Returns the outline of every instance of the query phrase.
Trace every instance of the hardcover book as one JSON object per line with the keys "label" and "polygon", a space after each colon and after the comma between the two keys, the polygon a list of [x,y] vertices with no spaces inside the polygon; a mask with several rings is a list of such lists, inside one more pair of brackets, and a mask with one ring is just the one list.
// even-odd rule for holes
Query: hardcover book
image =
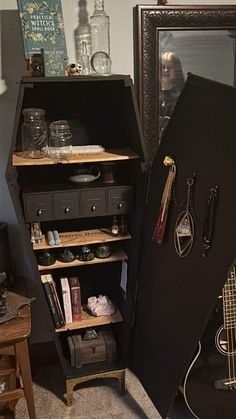
{"label": "hardcover book", "polygon": [[45,76],[64,76],[67,63],[67,52],[64,28],[64,24],[61,4],[61,0],[37,0],[33,1],[27,0],[17,0],[20,17],[23,40],[24,45],[25,59],[30,60],[34,54],[39,54],[43,49],[45,70]]}
{"label": "hardcover book", "polygon": [[80,321],[82,318],[81,299],[81,296],[80,285],[78,277],[69,277],[69,281],[71,296],[72,315],[73,321]]}
{"label": "hardcover book", "polygon": [[47,275],[41,275],[41,280],[43,284],[46,296],[48,303],[52,316],[54,324],[56,328],[60,328],[61,327],[61,323],[59,317],[54,299],[50,285],[48,281],[47,280]]}
{"label": "hardcover book", "polygon": [[71,300],[70,289],[68,279],[67,277],[61,277],[60,279],[61,283],[62,297],[63,299],[64,311],[66,323],[70,323],[73,321],[72,314]]}
{"label": "hardcover book", "polygon": [[61,327],[65,325],[65,320],[59,299],[55,283],[51,274],[47,274],[46,277],[51,289],[52,294],[56,308],[57,313],[61,324]]}

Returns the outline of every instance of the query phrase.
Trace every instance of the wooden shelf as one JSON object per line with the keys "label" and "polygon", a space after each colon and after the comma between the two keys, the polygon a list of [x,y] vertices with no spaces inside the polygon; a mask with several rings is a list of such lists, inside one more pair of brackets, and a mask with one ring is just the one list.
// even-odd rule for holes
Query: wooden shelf
{"label": "wooden shelf", "polygon": [[108,242],[119,241],[124,240],[131,239],[131,235],[128,233],[125,235],[113,235],[109,229],[98,229],[78,231],[67,232],[59,233],[59,236],[61,240],[61,245],[48,246],[45,235],[43,235],[41,243],[33,244],[33,250],[38,250],[69,247],[78,246]]}
{"label": "wooden shelf", "polygon": [[120,161],[134,159],[138,159],[139,155],[132,150],[128,148],[123,149],[115,149],[107,150],[103,152],[99,153],[94,153],[74,154],[66,159],[58,160],[52,159],[47,157],[40,159],[30,159],[24,158],[22,152],[14,153],[12,157],[12,166],[32,166],[49,165],[62,164],[83,163],[87,163],[111,161]]}
{"label": "wooden shelf", "polygon": [[99,326],[112,323],[117,323],[123,321],[123,319],[121,314],[118,308],[116,308],[116,310],[112,315],[106,316],[95,316],[85,307],[83,307],[82,312],[82,319],[83,320],[70,323],[68,323],[64,326],[62,328],[56,329],[56,332],[64,332],[64,331],[80,329],[85,328]]}
{"label": "wooden shelf", "polygon": [[128,258],[126,253],[122,250],[115,250],[117,251],[113,251],[111,256],[107,258],[102,259],[98,258],[94,258],[93,260],[89,261],[81,261],[76,259],[75,261],[66,263],[58,261],[57,261],[52,265],[46,266],[38,265],[38,270],[41,271],[51,270],[56,269],[73,267],[82,266],[93,264],[109,263],[118,261],[127,260]]}

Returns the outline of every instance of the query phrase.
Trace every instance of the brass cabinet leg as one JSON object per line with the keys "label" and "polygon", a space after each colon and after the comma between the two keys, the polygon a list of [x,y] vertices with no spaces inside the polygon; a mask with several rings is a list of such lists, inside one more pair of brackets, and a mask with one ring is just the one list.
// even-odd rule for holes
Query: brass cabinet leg
{"label": "brass cabinet leg", "polygon": [[119,370],[111,371],[85,376],[80,377],[72,379],[67,379],[66,382],[66,388],[67,406],[71,406],[73,402],[73,390],[76,385],[79,384],[93,380],[97,378],[113,378],[118,379],[123,395],[126,391],[126,386],[125,382],[126,374],[126,369],[122,369],[124,370]]}
{"label": "brass cabinet leg", "polygon": [[70,406],[72,405],[73,401],[73,390],[74,386],[71,382],[70,380],[66,380],[66,389],[67,401],[67,405]]}
{"label": "brass cabinet leg", "polygon": [[125,394],[126,390],[126,380],[125,382],[126,376],[126,370],[122,370],[124,371],[121,371],[120,376],[118,378],[120,385],[122,394]]}

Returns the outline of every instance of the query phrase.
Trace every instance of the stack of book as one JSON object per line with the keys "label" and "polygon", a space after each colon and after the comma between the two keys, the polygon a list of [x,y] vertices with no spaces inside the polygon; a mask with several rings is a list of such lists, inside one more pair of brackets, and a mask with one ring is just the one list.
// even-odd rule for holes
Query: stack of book
{"label": "stack of book", "polygon": [[81,293],[80,289],[80,285],[78,277],[60,277],[61,293],[61,302],[60,300],[57,291],[55,283],[51,274],[46,275],[41,275],[41,280],[43,284],[46,296],[48,303],[52,316],[54,324],[56,328],[61,328],[67,323],[71,323],[74,321],[80,321],[82,318]]}

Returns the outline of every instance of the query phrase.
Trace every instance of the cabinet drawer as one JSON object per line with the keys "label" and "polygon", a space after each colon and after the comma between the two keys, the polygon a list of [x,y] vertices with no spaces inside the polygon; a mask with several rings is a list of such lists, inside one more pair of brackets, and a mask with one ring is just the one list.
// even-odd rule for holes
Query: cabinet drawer
{"label": "cabinet drawer", "polygon": [[92,217],[106,215],[106,198],[105,189],[94,189],[92,190],[86,190],[80,191],[80,216],[85,217]]}
{"label": "cabinet drawer", "polygon": [[52,219],[52,198],[50,193],[41,193],[39,194],[24,194],[23,197],[25,213],[25,218],[27,222],[31,222],[44,221]]}
{"label": "cabinet drawer", "polygon": [[122,214],[132,212],[133,202],[133,190],[131,186],[123,186],[121,187],[113,187],[108,189],[108,213],[109,215],[116,214]]}
{"label": "cabinet drawer", "polygon": [[78,193],[79,192],[55,192],[53,195],[53,214],[55,219],[62,219],[77,218],[79,215]]}

